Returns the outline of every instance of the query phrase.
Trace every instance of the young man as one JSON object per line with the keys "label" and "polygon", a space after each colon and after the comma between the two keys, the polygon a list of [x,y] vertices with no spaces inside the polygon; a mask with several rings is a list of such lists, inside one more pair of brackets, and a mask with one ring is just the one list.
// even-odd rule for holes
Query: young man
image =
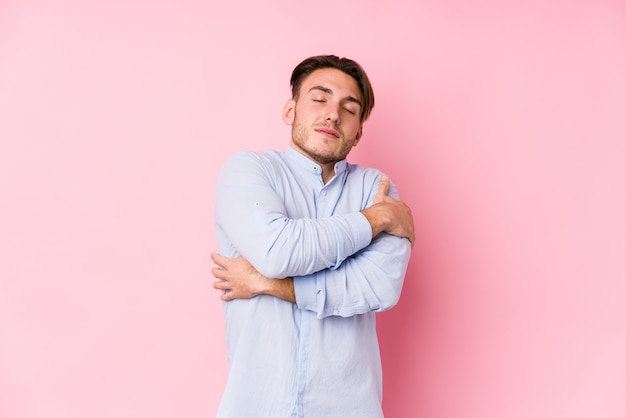
{"label": "young man", "polygon": [[338,417],[382,418],[382,375],[375,323],[375,313],[393,307],[399,298],[414,238],[412,214],[407,205],[397,199],[396,190],[379,170],[347,163],[346,156],[361,138],[363,125],[374,105],[374,96],[366,72],[353,60],[330,55],[307,58],[294,69],[291,77],[292,97],[283,108],[283,119],[292,129],[291,142],[285,151],[239,152],[226,160],[218,181],[215,214],[219,253],[211,256],[219,268],[214,268],[215,288],[223,291],[229,365],[229,376],[217,417],[231,418]]}

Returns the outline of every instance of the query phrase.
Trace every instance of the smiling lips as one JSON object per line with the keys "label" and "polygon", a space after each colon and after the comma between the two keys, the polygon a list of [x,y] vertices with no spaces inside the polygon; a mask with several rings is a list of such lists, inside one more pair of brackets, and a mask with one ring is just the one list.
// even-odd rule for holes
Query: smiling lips
{"label": "smiling lips", "polygon": [[315,131],[324,135],[325,136],[333,138],[338,138],[340,137],[338,132],[330,128],[316,128]]}

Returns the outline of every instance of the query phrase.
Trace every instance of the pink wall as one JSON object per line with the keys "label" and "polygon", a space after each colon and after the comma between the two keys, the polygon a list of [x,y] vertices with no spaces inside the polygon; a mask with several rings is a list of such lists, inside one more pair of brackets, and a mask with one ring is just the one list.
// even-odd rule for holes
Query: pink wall
{"label": "pink wall", "polygon": [[0,4],[0,414],[4,418],[197,418],[213,416],[227,375],[222,310],[211,284],[209,253],[215,249],[212,215],[214,184],[222,160],[235,149],[285,148],[290,133],[280,118],[291,68],[308,55],[330,53],[357,58],[369,72],[377,92],[377,106],[351,159],[388,171],[414,212],[418,237],[401,303],[378,318],[385,374],[386,417],[473,418],[626,417],[626,5],[618,0],[501,2],[424,0],[276,2],[125,1],[15,0]]}

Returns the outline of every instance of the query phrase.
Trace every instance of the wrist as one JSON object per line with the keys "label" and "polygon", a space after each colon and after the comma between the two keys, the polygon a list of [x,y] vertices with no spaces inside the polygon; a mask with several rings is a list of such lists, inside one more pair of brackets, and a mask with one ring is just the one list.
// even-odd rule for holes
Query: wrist
{"label": "wrist", "polygon": [[277,280],[273,279],[260,275],[259,282],[259,286],[257,290],[257,295],[273,295],[277,286],[275,285]]}
{"label": "wrist", "polygon": [[295,292],[293,278],[291,277],[281,279],[267,279],[267,285],[263,288],[262,294],[270,295],[291,302],[295,303]]}
{"label": "wrist", "polygon": [[383,231],[385,231],[388,226],[389,222],[386,211],[384,209],[381,203],[379,203],[361,211],[368,221],[372,230],[372,238],[373,238]]}

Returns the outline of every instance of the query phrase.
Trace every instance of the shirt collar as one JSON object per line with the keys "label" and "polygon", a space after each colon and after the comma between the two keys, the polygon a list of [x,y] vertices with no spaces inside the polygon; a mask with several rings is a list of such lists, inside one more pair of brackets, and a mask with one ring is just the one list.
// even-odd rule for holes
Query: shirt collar
{"label": "shirt collar", "polygon": [[[285,153],[287,158],[295,163],[300,167],[314,174],[321,176],[322,173],[321,166],[309,158],[299,152],[289,145]],[[335,163],[334,170],[336,176],[342,173],[346,170],[348,164],[346,159],[344,159]]]}

